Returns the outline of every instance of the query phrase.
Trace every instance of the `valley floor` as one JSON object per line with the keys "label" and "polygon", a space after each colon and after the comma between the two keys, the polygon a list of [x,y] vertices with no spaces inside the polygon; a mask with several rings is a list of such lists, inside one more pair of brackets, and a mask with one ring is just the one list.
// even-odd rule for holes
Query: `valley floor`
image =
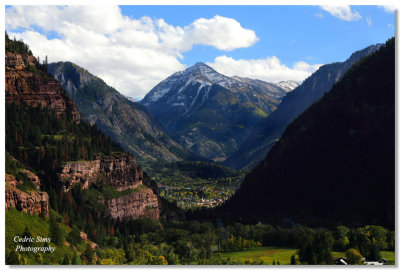
{"label": "valley floor", "polygon": [[213,256],[221,256],[222,259],[226,259],[229,258],[233,261],[237,261],[241,264],[246,264],[246,263],[250,264],[255,261],[262,261],[262,264],[272,265],[274,261],[281,264],[290,264],[291,256],[296,253],[296,249],[290,249],[275,247],[258,247],[250,250],[230,252],[216,252]]}
{"label": "valley floor", "polygon": [[244,173],[215,163],[205,162],[189,162],[183,161],[181,162],[175,162],[164,164],[153,164],[153,166],[145,166],[144,169],[157,184],[161,196],[171,202],[176,202],[179,207],[186,209],[204,207],[215,207],[221,204],[232,196],[242,183],[244,177]]}
{"label": "valley floor", "polygon": [[[275,260],[275,264],[288,265],[291,261],[291,256],[296,253],[296,249],[285,248],[275,247],[257,247],[252,249],[243,251],[225,252],[216,252],[212,255],[215,257],[221,257],[222,259],[226,259],[230,258],[231,261],[236,262],[240,264],[250,264],[256,262],[261,262],[265,265],[272,265]],[[388,264],[393,265],[395,264],[395,251],[381,251],[381,257],[387,259]],[[345,257],[345,252],[332,252],[332,257]]]}

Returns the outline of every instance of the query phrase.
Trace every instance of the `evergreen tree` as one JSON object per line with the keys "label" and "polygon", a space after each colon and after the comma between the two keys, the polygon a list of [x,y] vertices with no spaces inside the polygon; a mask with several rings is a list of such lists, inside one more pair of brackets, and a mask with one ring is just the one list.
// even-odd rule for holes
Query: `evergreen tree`
{"label": "evergreen tree", "polygon": [[82,239],[80,234],[80,230],[74,225],[69,233],[67,237],[67,239],[71,244],[72,245],[76,245],[81,243]]}
{"label": "evergreen tree", "polygon": [[63,237],[62,232],[58,224],[54,215],[52,215],[50,216],[49,233],[50,238],[51,236],[51,241],[57,245],[58,246],[60,246],[61,245],[63,241]]}
{"label": "evergreen tree", "polygon": [[369,260],[374,261],[378,261],[383,257],[381,257],[379,245],[377,243],[373,243],[371,247],[371,251],[370,253]]}
{"label": "evergreen tree", "polygon": [[20,263],[18,256],[18,254],[13,250],[12,250],[6,259],[6,264],[9,265],[19,265]]}
{"label": "evergreen tree", "polygon": [[48,71],[48,57],[46,54],[45,59],[43,63],[43,69],[42,70],[47,73]]}
{"label": "evergreen tree", "polygon": [[291,260],[290,264],[292,265],[296,265],[296,262],[295,255],[293,255],[291,256]]}
{"label": "evergreen tree", "polygon": [[66,253],[63,260],[61,263],[63,265],[69,265],[70,263],[69,259]]}
{"label": "evergreen tree", "polygon": [[81,265],[82,263],[80,258],[76,251],[75,250],[74,255],[71,262],[72,265]]}
{"label": "evergreen tree", "polygon": [[[22,238],[31,238],[32,236],[32,235],[28,227],[26,226],[24,231],[22,235]],[[32,242],[28,241],[27,242],[23,244],[26,246],[32,246],[33,244]]]}
{"label": "evergreen tree", "polygon": [[88,264],[92,264],[94,259],[95,252],[90,246],[89,244],[87,248],[88,249],[86,249],[84,254],[83,255],[87,258],[88,262]]}

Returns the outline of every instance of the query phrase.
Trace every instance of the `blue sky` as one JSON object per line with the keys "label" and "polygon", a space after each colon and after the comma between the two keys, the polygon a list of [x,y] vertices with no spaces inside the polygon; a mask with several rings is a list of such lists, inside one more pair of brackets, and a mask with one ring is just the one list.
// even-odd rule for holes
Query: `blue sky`
{"label": "blue sky", "polygon": [[[375,6],[352,6],[351,9],[361,14],[362,18],[356,21],[347,21],[339,19],[322,10],[319,6],[286,6],[164,6],[160,7],[148,6],[121,6],[122,12],[136,18],[144,16],[163,18],[170,24],[177,26],[188,25],[199,17],[211,18],[217,15],[236,19],[244,28],[254,30],[260,39],[256,44],[249,48],[238,49],[226,54],[235,58],[262,58],[272,55],[278,56],[281,61],[290,66],[302,59],[314,64],[335,62],[344,60],[354,51],[376,43],[381,43],[394,36],[394,28],[395,22],[394,13],[388,13],[382,8]],[[191,65],[199,61],[205,62],[210,61],[222,53],[210,46],[198,45],[192,50],[184,54],[183,63]],[[369,26],[366,20],[369,15],[373,23]]]}
{"label": "blue sky", "polygon": [[352,6],[332,7],[310,6],[117,6],[112,7],[70,6],[65,7],[49,6],[7,6],[6,11],[6,29],[9,33],[25,40],[30,46],[34,54],[41,57],[48,55],[50,61],[71,61],[87,69],[92,73],[100,77],[125,95],[140,99],[159,82],[174,72],[181,70],[197,62],[205,62],[220,72],[230,76],[237,75],[269,81],[291,80],[302,81],[323,64],[345,60],[355,51],[377,43],[383,43],[395,34],[395,18],[393,8],[386,8],[375,6]]}

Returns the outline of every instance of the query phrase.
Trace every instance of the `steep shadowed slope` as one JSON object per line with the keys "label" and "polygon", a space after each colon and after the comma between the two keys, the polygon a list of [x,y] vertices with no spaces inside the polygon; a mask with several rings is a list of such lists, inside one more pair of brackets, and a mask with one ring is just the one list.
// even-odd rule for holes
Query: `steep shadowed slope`
{"label": "steep shadowed slope", "polygon": [[394,223],[395,151],[395,43],[393,37],[380,50],[363,59],[352,67],[336,85],[321,100],[314,104],[288,126],[281,138],[270,151],[265,159],[252,171],[248,174],[239,190],[225,206],[223,210],[242,214],[249,213],[258,217],[277,215],[302,219],[310,222],[312,217],[325,218],[331,222],[338,221],[380,224],[393,227]]}
{"label": "steep shadowed slope", "polygon": [[276,110],[258,124],[253,130],[250,135],[238,150],[223,163],[237,169],[249,169],[253,168],[264,158],[267,153],[283,133],[288,124],[331,89],[334,84],[339,81],[349,68],[363,57],[377,50],[381,45],[373,45],[352,54],[351,57],[344,62],[329,64],[323,66],[308,78],[299,86],[285,96]]}

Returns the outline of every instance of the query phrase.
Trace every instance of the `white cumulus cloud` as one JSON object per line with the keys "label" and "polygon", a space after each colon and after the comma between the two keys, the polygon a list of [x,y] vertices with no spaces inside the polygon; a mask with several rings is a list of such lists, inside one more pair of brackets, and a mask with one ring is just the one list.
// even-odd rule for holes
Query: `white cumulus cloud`
{"label": "white cumulus cloud", "polygon": [[285,80],[303,81],[321,66],[320,64],[311,65],[303,61],[298,62],[293,65],[293,67],[289,67],[281,63],[281,61],[275,56],[262,59],[252,59],[248,60],[244,59],[236,59],[225,55],[216,57],[213,63],[206,63],[219,72],[231,76],[235,75],[263,80],[269,82],[277,82]]}
{"label": "white cumulus cloud", "polygon": [[396,7],[393,5],[379,5],[379,7],[384,9],[387,13],[391,13],[395,12]]}
{"label": "white cumulus cloud", "polygon": [[213,18],[208,20],[203,18],[197,20],[188,27],[185,28],[185,33],[187,33],[186,40],[189,44],[204,44],[212,46],[220,50],[230,51],[237,48],[244,48],[253,45],[258,39],[254,31],[242,28],[239,22],[233,19],[219,16],[218,15]]}
{"label": "white cumulus cloud", "polygon": [[349,21],[356,21],[362,18],[360,14],[356,11],[352,11],[350,6],[336,6],[326,5],[322,5],[321,8],[329,13],[333,16],[338,18],[342,20]]}
{"label": "white cumulus cloud", "polygon": [[161,19],[147,17],[135,18],[124,16],[118,6],[13,6],[6,8],[6,29],[11,37],[21,38],[28,44],[35,55],[41,57],[48,56],[50,62],[61,61],[71,61],[87,69],[92,73],[101,78],[125,95],[141,99],[154,86],[169,75],[186,67],[180,61],[183,52],[188,51],[196,44],[208,45],[220,50],[227,51],[251,46],[259,40],[253,30],[243,28],[237,20],[216,15],[211,19],[200,18],[185,26],[173,26]]}

